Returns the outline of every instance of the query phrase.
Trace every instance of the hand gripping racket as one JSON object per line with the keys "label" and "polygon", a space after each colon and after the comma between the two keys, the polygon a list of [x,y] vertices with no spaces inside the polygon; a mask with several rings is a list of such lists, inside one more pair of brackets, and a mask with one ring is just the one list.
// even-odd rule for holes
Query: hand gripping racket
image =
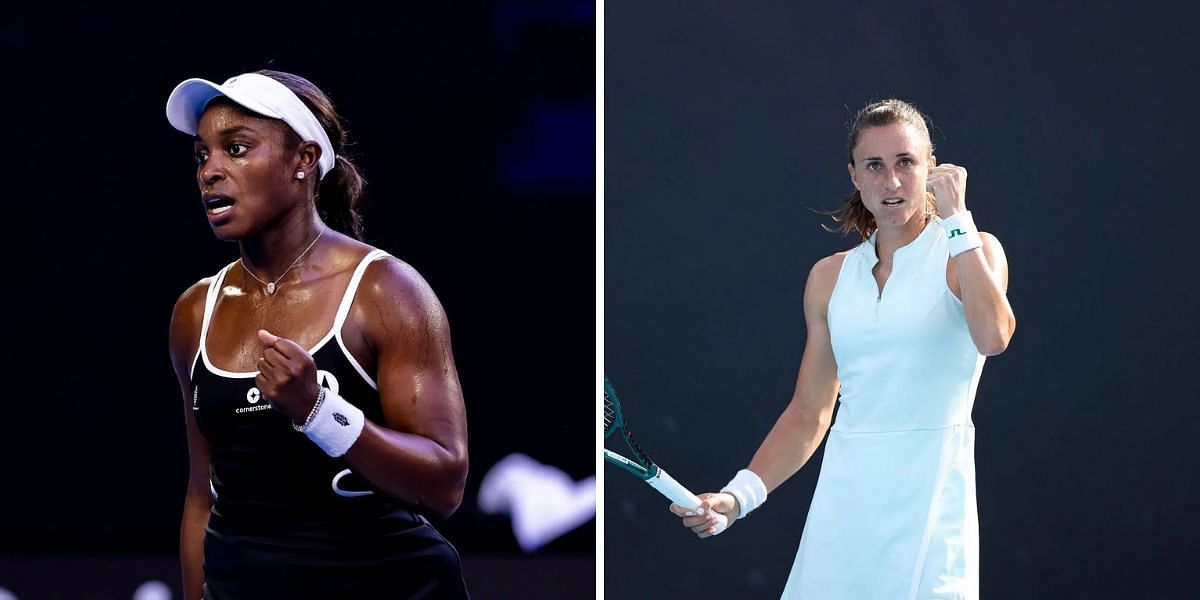
{"label": "hand gripping racket", "polygon": [[[604,412],[605,440],[618,431],[635,458],[631,459],[606,448],[602,450],[606,461],[617,466],[641,479],[676,504],[692,510],[700,505],[700,499],[693,494],[652,461],[640,447],[626,426],[620,403],[610,382],[604,378],[604,395],[605,403]],[[717,522],[714,535],[722,532],[728,524],[726,515],[716,514]]]}

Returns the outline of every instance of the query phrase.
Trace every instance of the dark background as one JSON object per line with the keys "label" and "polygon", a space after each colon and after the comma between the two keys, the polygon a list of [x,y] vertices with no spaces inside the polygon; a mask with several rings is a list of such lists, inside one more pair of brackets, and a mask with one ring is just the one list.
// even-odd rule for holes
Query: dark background
{"label": "dark background", "polygon": [[[633,429],[648,452],[695,492],[715,491],[745,465],[791,396],[805,340],[801,294],[812,263],[858,242],[819,229],[828,220],[809,209],[833,209],[852,189],[846,170],[845,138],[853,113],[869,101],[894,96],[912,101],[932,116],[937,158],[969,169],[967,204],[980,228],[999,236],[1012,269],[1009,296],[1019,323],[1011,347],[986,365],[975,407],[982,591],[985,598],[1173,598],[1194,595],[1198,523],[1195,500],[1198,411],[1194,381],[1197,346],[1195,235],[1198,46],[1191,29],[1197,15],[1152,3],[1090,4],[1071,9],[1034,3],[772,3],[771,8],[718,2],[646,3],[614,0],[606,4],[605,111],[605,369],[623,400]],[[820,464],[820,452],[757,512],[717,539],[698,541],[665,511],[667,502],[631,476],[605,469],[605,586],[610,597],[778,597],[795,556]]]}
{"label": "dark background", "polygon": [[160,5],[155,10],[109,6],[71,7],[42,3],[0,16],[6,269],[2,363],[7,375],[0,429],[0,585],[22,598],[65,597],[74,572],[99,596],[127,597],[133,588],[107,590],[96,581],[155,565],[177,579],[174,557],[187,468],[183,408],[167,352],[167,329],[174,301],[186,288],[238,257],[235,245],[215,240],[198,201],[190,139],[167,124],[163,107],[172,88],[187,77],[221,80],[265,67],[297,73],[313,81],[334,100],[356,144],[349,154],[366,174],[366,240],[415,266],[436,290],[448,315],[469,418],[471,469],[466,499],[456,515],[437,526],[463,553],[466,577],[477,597],[493,597],[505,580],[492,571],[523,575],[525,597],[546,590],[588,595],[594,587],[594,521],[522,560],[506,518],[482,515],[474,501],[481,477],[497,460],[514,451],[562,468],[577,480],[594,474],[595,252],[595,7],[581,2],[409,3],[368,11],[337,3]]}

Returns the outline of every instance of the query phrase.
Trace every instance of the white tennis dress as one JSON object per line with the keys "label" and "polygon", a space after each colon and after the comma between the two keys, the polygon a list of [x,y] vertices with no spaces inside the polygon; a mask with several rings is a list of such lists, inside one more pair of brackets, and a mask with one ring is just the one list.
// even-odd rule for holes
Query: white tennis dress
{"label": "white tennis dress", "polygon": [[873,236],[846,255],[829,304],[828,323],[841,386],[841,407],[830,430],[815,494],[783,598],[813,600],[978,599],[978,530],[974,470],[974,428],[970,415],[984,360],[969,335],[962,305],[946,284],[948,250],[942,226],[935,218],[914,241],[896,251],[891,274],[881,294],[871,271],[877,260]]}

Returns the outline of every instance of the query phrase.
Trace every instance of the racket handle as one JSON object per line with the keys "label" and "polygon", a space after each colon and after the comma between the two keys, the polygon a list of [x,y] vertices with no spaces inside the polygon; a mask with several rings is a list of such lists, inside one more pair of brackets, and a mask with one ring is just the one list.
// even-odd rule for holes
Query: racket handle
{"label": "racket handle", "polygon": [[[701,503],[700,499],[679,483],[659,466],[657,474],[646,481],[652,487],[676,504],[689,509],[697,508]],[[719,513],[715,516],[717,521],[713,535],[717,535],[726,529],[728,525],[728,518],[724,515]]]}
{"label": "racket handle", "polygon": [[656,475],[646,480],[649,485],[676,504],[688,508],[695,508],[700,505],[701,500],[680,484],[663,469],[659,467]]}

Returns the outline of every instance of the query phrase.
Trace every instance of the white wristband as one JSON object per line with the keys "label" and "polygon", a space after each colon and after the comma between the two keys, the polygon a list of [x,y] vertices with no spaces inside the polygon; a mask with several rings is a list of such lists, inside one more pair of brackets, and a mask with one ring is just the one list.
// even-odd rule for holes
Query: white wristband
{"label": "white wristband", "polygon": [[326,390],[324,401],[319,406],[316,413],[302,431],[330,457],[339,457],[345,454],[361,434],[365,424],[365,417],[364,413],[331,390]]}
{"label": "white wristband", "polygon": [[743,518],[767,500],[768,493],[764,483],[758,475],[747,469],[741,469],[735,476],[720,492],[732,494],[737,499],[739,506],[739,519]]}
{"label": "white wristband", "polygon": [[982,240],[973,221],[970,211],[964,211],[942,220],[942,225],[947,235],[947,240],[950,257],[954,257],[962,253],[982,246]]}

